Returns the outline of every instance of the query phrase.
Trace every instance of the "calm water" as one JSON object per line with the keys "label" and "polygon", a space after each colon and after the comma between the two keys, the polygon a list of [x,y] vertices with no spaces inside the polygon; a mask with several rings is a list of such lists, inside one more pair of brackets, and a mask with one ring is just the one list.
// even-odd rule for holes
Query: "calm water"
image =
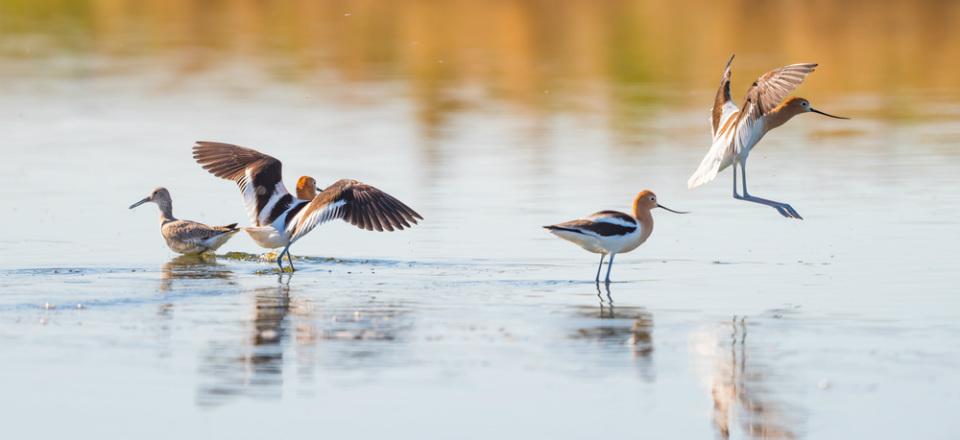
{"label": "calm water", "polygon": [[[960,331],[956,250],[960,237],[960,76],[960,6],[951,2],[690,2],[682,8],[643,2],[264,2],[0,1],[0,131],[3,135],[0,194],[8,209],[0,233],[0,402],[4,437],[196,438],[298,435],[422,438],[623,438],[953,438],[960,425]],[[416,208],[427,220],[410,231],[372,234],[341,223],[324,225],[293,247],[299,272],[279,276],[248,237],[236,236],[215,260],[178,259],[161,241],[154,207],[125,208],[159,184],[171,189],[177,216],[217,224],[247,221],[236,187],[207,174],[191,160],[190,146],[202,138],[256,147],[283,160],[288,183],[306,173],[326,182],[346,176],[373,183]],[[849,122],[804,115],[768,136],[751,157],[751,193],[791,202],[806,220],[786,221],[771,209],[730,199],[730,172],[692,192],[684,184],[710,143],[707,114],[724,60],[736,50],[735,96],[765,69],[802,60],[822,63],[797,93]],[[538,228],[606,208],[624,209],[642,188],[655,189],[664,205],[694,212],[684,217],[656,211],[656,231],[641,249],[618,258],[609,291],[591,283],[596,258]]]}

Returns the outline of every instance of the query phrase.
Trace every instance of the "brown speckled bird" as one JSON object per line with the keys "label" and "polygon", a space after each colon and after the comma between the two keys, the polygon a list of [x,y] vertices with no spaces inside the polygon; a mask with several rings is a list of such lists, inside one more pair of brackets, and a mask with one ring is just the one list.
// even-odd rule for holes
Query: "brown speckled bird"
{"label": "brown speckled bird", "polygon": [[210,251],[215,251],[239,231],[235,223],[223,226],[212,226],[188,220],[181,220],[174,217],[172,210],[172,200],[169,192],[166,188],[158,187],[152,191],[150,195],[131,205],[128,209],[132,209],[145,203],[150,202],[157,204],[160,212],[161,228],[161,233],[168,247],[175,252],[183,254],[199,254]]}

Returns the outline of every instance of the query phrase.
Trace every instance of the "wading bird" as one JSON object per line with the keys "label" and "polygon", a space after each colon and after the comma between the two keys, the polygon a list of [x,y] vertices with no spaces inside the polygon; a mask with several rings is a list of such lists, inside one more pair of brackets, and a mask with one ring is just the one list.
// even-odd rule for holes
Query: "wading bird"
{"label": "wading bird", "polygon": [[161,186],[152,191],[150,195],[131,205],[128,209],[132,209],[145,203],[150,202],[157,204],[160,212],[161,228],[161,233],[168,247],[175,252],[183,254],[199,254],[210,251],[215,251],[241,229],[236,228],[236,223],[224,226],[211,226],[188,220],[179,220],[173,216],[172,207],[172,201],[169,191]]}
{"label": "wading bird", "polygon": [[609,284],[612,265],[616,254],[630,252],[645,242],[653,231],[652,209],[661,208],[674,213],[683,214],[687,212],[673,210],[660,205],[655,194],[649,190],[643,190],[634,199],[632,216],[622,212],[608,210],[598,212],[584,218],[543,227],[555,235],[578,245],[587,251],[601,255],[595,281],[599,282],[601,269],[605,256],[609,255],[608,266],[605,282]]}
{"label": "wading bird", "polygon": [[[808,100],[797,97],[785,98],[792,91],[816,68],[818,64],[794,64],[772,70],[759,77],[750,88],[742,108],[737,107],[730,95],[731,64],[734,59],[731,55],[722,76],[720,86],[717,92],[711,116],[713,143],[698,168],[688,180],[688,187],[692,189],[711,181],[724,169],[733,165],[733,198],[773,207],[782,215],[789,218],[802,219],[795,209],[786,203],[761,198],[750,195],[747,189],[746,164],[749,153],[767,132],[785,123],[796,115],[811,112],[838,119],[849,119],[828,114],[813,108]],[[742,195],[737,192],[737,165],[741,168]]]}
{"label": "wading bird", "polygon": [[293,265],[289,250],[290,246],[320,224],[338,218],[366,230],[389,231],[411,227],[421,216],[409,207],[390,195],[372,186],[350,179],[340,179],[317,194],[314,179],[306,176],[299,178],[296,197],[290,194],[282,182],[281,161],[252,149],[229,144],[212,142],[197,142],[193,149],[193,158],[205,169],[215,176],[237,182],[253,226],[244,228],[257,244],[268,249],[283,248],[276,261],[282,272],[282,256],[286,254],[292,271]]}

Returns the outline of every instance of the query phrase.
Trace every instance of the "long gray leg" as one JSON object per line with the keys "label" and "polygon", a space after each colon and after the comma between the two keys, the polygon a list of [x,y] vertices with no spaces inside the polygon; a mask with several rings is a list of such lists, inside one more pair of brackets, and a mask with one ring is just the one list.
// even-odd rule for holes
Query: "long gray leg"
{"label": "long gray leg", "polygon": [[282,259],[284,252],[286,252],[286,248],[278,254],[276,260],[276,262],[278,265],[280,272],[283,272]]}
{"label": "long gray leg", "polygon": [[[599,284],[599,279],[605,254],[601,254],[600,262],[598,268],[597,273],[595,278],[595,282]],[[598,288],[598,293],[599,291],[599,286]]]}
{"label": "long gray leg", "polygon": [[615,254],[611,253],[608,262],[608,269],[606,274],[605,283],[609,284],[610,282],[610,278],[611,270],[613,265]]}
{"label": "long gray leg", "polygon": [[732,166],[733,170],[733,197],[736,199],[742,199],[742,198],[739,193],[738,195],[737,188],[737,162],[735,159]]}
{"label": "long gray leg", "polygon": [[288,257],[288,261],[290,261],[290,265],[291,271],[295,271],[292,263],[292,259],[290,259],[289,249],[290,245],[289,244],[277,255],[277,263],[279,267],[281,272],[283,272],[282,259],[285,253]]}
{"label": "long gray leg", "polygon": [[743,195],[741,199],[750,202],[761,204],[775,208],[779,213],[785,217],[790,218],[803,219],[794,208],[788,204],[781,202],[766,199],[749,195],[748,191],[746,173],[746,160],[744,160],[740,163],[741,167],[741,175],[743,191]]}

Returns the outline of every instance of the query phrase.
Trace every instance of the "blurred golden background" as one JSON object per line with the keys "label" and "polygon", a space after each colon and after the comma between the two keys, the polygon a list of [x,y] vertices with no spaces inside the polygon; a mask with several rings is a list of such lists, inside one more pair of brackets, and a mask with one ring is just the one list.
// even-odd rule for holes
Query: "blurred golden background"
{"label": "blurred golden background", "polygon": [[0,4],[0,55],[5,61],[0,69],[7,81],[41,68],[49,75],[111,75],[145,71],[164,74],[172,87],[182,78],[227,68],[251,69],[271,80],[319,87],[332,84],[362,91],[369,86],[398,87],[414,101],[419,121],[434,127],[459,109],[489,102],[514,106],[517,112],[576,112],[602,109],[617,118],[629,118],[655,102],[705,109],[727,56],[736,53],[734,94],[739,97],[754,77],[771,68],[793,62],[819,62],[821,68],[798,92],[819,101],[842,98],[875,100],[877,117],[907,119],[918,110],[904,95],[956,99],[960,86],[957,64],[960,57],[960,1],[809,1],[691,0],[682,2],[593,0],[550,1],[546,0],[274,1],[3,0]]}

